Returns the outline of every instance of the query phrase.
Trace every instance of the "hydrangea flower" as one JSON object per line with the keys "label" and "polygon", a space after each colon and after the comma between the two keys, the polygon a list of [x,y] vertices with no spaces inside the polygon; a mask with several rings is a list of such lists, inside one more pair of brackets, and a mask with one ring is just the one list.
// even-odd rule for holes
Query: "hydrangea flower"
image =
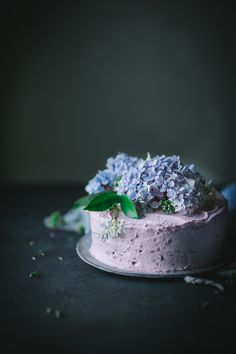
{"label": "hydrangea flower", "polygon": [[194,208],[203,206],[206,202],[207,188],[206,182],[200,174],[195,171],[194,165],[184,165],[178,156],[167,156],[164,155],[139,161],[136,165],[131,168],[124,174],[119,182],[117,189],[118,194],[126,194],[134,201],[140,203],[142,207],[148,211],[159,208],[161,200],[168,198],[172,203],[176,211]]}
{"label": "hydrangea flower", "polygon": [[98,171],[98,172],[95,176],[95,177],[90,180],[85,188],[86,191],[90,194],[102,192],[106,189],[104,188],[112,188],[113,183],[114,179],[114,174],[110,171],[107,169],[103,170]]}
{"label": "hydrangea flower", "polygon": [[106,165],[106,169],[98,171],[94,178],[91,179],[85,189],[89,194],[97,193],[102,192],[107,189],[112,189],[114,185],[116,179],[120,177],[128,171],[131,167],[135,166],[140,159],[136,157],[129,156],[129,155],[124,153],[120,153],[115,157],[111,157],[107,159]]}
{"label": "hydrangea flower", "polygon": [[223,188],[222,193],[226,199],[227,199],[228,203],[229,210],[233,210],[236,209],[236,183],[231,183]]}
{"label": "hydrangea flower", "polygon": [[[176,211],[188,210],[189,211],[197,209],[205,205],[210,192],[210,189],[204,178],[196,171],[193,164],[184,165],[177,155],[169,156],[162,155],[151,158],[149,154],[146,159],[140,159],[136,157],[132,157],[124,153],[120,153],[115,157],[108,158],[106,165],[106,169],[99,171],[93,179],[91,179],[85,189],[89,194],[101,192],[108,189],[113,189],[119,194],[126,194],[128,197],[141,206],[144,211],[150,212],[161,207],[163,200],[169,200]],[[116,180],[119,176],[119,181]]]}

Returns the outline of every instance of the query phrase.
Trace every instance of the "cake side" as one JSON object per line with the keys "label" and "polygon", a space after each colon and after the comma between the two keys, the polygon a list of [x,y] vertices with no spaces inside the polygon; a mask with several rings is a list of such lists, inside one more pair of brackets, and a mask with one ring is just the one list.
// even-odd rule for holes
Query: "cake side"
{"label": "cake side", "polygon": [[164,273],[187,270],[210,266],[216,264],[220,259],[222,255],[222,251],[225,238],[225,218],[227,209],[226,205],[220,205],[211,212],[203,211],[198,215],[187,216],[180,213],[174,214],[154,213],[148,214],[143,218],[136,220],[128,218],[123,214],[119,212],[118,219],[122,224],[122,232],[118,237],[114,238],[101,239],[101,234],[106,224],[111,218],[110,212],[90,212],[91,222],[92,241],[90,251],[93,256],[102,262],[121,270],[128,270],[133,272],[152,273]]}

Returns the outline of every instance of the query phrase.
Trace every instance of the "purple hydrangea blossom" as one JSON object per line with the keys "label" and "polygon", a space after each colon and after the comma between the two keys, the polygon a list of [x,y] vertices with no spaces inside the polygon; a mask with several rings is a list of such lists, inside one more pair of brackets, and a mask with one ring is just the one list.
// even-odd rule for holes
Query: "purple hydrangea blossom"
{"label": "purple hydrangea blossom", "polygon": [[117,178],[121,177],[129,171],[129,169],[136,165],[140,160],[136,157],[129,156],[129,155],[124,153],[120,153],[115,157],[111,157],[107,159],[106,165],[106,169],[98,171],[94,178],[91,179],[85,189],[89,194],[98,193],[103,191],[107,188],[112,189],[115,181]]}
{"label": "purple hydrangea blossom", "polygon": [[113,183],[114,179],[113,173],[110,170],[106,169],[104,170],[99,170],[95,176],[95,177],[90,180],[85,188],[86,191],[90,194],[102,192],[105,190],[104,186],[112,188]]}
{"label": "purple hydrangea blossom", "polygon": [[[204,178],[196,171],[193,164],[184,165],[181,161],[178,155],[168,156],[162,155],[151,158],[149,154],[146,159],[140,159],[136,157],[132,157],[124,153],[120,153],[115,157],[108,158],[106,165],[106,169],[98,172],[93,179],[91,179],[85,189],[89,194],[101,192],[109,188],[117,191],[118,194],[126,194],[131,199],[138,204],[146,211],[150,212],[159,208],[162,199],[169,199],[177,212],[185,210],[189,211],[204,206],[210,189]],[[115,184],[118,177],[121,179]]]}
{"label": "purple hydrangea blossom", "polygon": [[149,211],[151,209],[157,209],[161,204],[157,201],[166,198],[170,199],[176,211],[179,211],[199,207],[205,204],[207,186],[205,181],[201,175],[195,171],[194,165],[184,165],[178,156],[168,156],[162,155],[140,161],[123,175],[118,185],[117,190],[118,194],[126,194],[134,201],[140,203],[143,207]]}

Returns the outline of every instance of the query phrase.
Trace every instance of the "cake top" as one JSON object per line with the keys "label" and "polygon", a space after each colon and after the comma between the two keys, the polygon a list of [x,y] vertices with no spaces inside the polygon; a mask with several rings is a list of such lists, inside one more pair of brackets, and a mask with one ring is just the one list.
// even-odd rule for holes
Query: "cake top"
{"label": "cake top", "polygon": [[185,164],[181,161],[180,157],[175,155],[171,156],[159,155],[152,157],[148,153],[146,159],[130,156],[125,153],[120,153],[115,157],[111,157],[107,159],[105,169],[99,170],[95,176],[89,181],[85,189],[88,193],[88,196],[77,201],[76,206],[78,207],[83,206],[85,209],[99,211],[106,210],[120,205],[122,210],[127,216],[136,217],[147,213],[158,212],[174,213],[183,212],[188,215],[196,213],[200,210],[211,209],[218,203],[218,194],[212,186],[211,181],[207,181],[195,168],[194,164]]}

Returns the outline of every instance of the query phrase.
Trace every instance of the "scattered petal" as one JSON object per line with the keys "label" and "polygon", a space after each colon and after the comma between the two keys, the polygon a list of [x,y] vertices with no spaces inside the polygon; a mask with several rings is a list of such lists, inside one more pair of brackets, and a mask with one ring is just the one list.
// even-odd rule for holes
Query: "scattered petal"
{"label": "scattered petal", "polygon": [[62,314],[61,314],[60,310],[55,310],[55,316],[57,319],[61,318]]}
{"label": "scattered petal", "polygon": [[46,314],[50,314],[52,311],[52,309],[48,307],[46,310]]}
{"label": "scattered petal", "polygon": [[195,277],[191,276],[185,276],[184,279],[185,282],[189,284],[198,285],[207,285],[215,287],[220,291],[223,292],[224,290],[224,289],[223,285],[212,280],[200,278]]}

